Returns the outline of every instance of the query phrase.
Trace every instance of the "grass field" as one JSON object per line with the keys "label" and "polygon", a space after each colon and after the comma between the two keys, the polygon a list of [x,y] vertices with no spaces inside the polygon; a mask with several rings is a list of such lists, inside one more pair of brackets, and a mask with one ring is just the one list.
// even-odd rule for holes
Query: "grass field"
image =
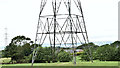
{"label": "grass field", "polygon": [[[104,61],[94,60],[94,63],[89,62],[85,61],[83,61],[79,60],[79,57],[77,57],[76,62],[77,62],[76,65],[73,64],[71,60],[71,62],[64,62],[50,63],[34,63],[34,66],[114,66],[118,66],[118,61]],[[20,64],[6,64],[0,65],[1,66],[31,66],[31,63],[24,63]],[[0,61],[3,61],[3,63],[6,63],[10,61],[12,59],[8,58],[1,58]]]}
{"label": "grass field", "polygon": [[[64,62],[50,63],[34,63],[34,67],[32,67],[33,68],[118,68],[118,62],[112,61],[102,62],[104,61],[100,62],[102,61],[94,61],[94,63],[88,62],[77,62],[76,66],[75,64],[74,66],[72,62]],[[2,65],[1,64],[2,68],[31,68],[31,66],[31,63],[26,63],[22,64],[6,64]]]}
{"label": "grass field", "polygon": [[[76,62],[78,63],[74,66],[118,66],[118,62],[112,62],[108,61],[110,62],[93,62],[95,63],[87,62]],[[58,62],[59,63],[35,63],[34,66],[73,66],[75,65],[71,62],[66,62],[62,63]],[[31,66],[31,63],[26,63],[22,64],[5,64],[1,66]]]}

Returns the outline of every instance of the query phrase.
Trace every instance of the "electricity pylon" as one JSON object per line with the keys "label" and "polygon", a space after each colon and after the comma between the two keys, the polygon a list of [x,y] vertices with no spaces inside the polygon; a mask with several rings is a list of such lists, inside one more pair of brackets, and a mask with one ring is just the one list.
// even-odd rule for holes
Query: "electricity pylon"
{"label": "electricity pylon", "polygon": [[[55,47],[58,46],[63,46],[72,47],[73,51],[73,56],[74,62],[72,63],[76,64],[75,51],[75,46],[82,44],[86,44],[89,43],[86,27],[84,18],[82,9],[80,0],[41,0],[40,10],[38,23],[37,28],[35,43],[36,44],[44,45],[47,44],[47,46],[51,46],[53,48],[53,52],[51,53],[55,55],[55,49],[56,51]],[[38,49],[35,45],[34,49],[35,48],[33,52],[32,63],[32,67],[35,60],[35,58],[37,55],[37,51]],[[88,48],[90,53],[88,54],[91,55],[91,52],[89,48],[88,46]],[[91,56],[89,58],[92,60]]]}
{"label": "electricity pylon", "polygon": [[8,38],[7,28],[5,28],[5,46],[7,46]]}

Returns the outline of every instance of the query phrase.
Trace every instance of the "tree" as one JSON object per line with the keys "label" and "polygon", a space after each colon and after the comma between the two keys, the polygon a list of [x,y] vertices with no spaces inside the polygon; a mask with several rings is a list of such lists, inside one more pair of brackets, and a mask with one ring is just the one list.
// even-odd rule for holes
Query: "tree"
{"label": "tree", "polygon": [[97,53],[96,53],[99,60],[104,61],[114,61],[116,56],[115,57],[116,52],[116,48],[109,45],[110,44],[107,44],[103,45],[97,49]]}
{"label": "tree", "polygon": [[27,37],[23,36],[17,36],[13,38],[11,42],[13,44],[19,46],[20,45],[21,46],[27,43],[30,43],[31,41],[31,39]]}
{"label": "tree", "polygon": [[96,56],[95,53],[96,55],[96,50],[99,46],[94,44],[94,43],[91,42],[87,44],[83,44],[80,46],[78,46],[78,48],[82,48],[84,52],[81,54],[81,59],[87,61],[98,59],[94,57]]}
{"label": "tree", "polygon": [[19,63],[19,62],[23,62],[20,60],[24,59],[25,56],[29,56],[32,52],[32,50],[31,45],[33,44],[29,45],[31,44],[29,43],[33,43],[30,38],[23,36],[18,36],[14,37],[9,45],[7,46],[6,47],[4,51],[4,56],[7,57],[11,57],[13,61],[15,61]]}
{"label": "tree", "polygon": [[25,56],[29,56],[32,52],[31,45],[28,43],[24,44],[22,47],[23,49],[23,53]]}
{"label": "tree", "polygon": [[13,54],[17,52],[16,51],[17,46],[11,43],[9,45],[5,47],[3,54],[4,54],[4,57],[12,57]]}
{"label": "tree", "polygon": [[120,61],[120,45],[117,49],[115,56],[117,56],[114,58],[118,61]]}
{"label": "tree", "polygon": [[17,63],[21,63],[22,61],[20,60],[24,58],[23,47],[19,46],[17,46],[16,51],[12,56],[11,55],[12,60],[16,61]]}
{"label": "tree", "polygon": [[63,62],[68,62],[72,60],[72,56],[69,52],[61,51],[58,55],[57,59],[58,57],[58,61]]}
{"label": "tree", "polygon": [[88,53],[89,50],[88,49],[84,49],[83,53],[80,55],[81,57],[82,62],[83,60],[87,61],[90,61],[90,57],[89,59],[90,55]]}
{"label": "tree", "polygon": [[110,44],[112,47],[117,47],[117,49],[120,45],[120,41],[116,41]]}
{"label": "tree", "polygon": [[95,49],[96,48],[100,46],[96,45],[92,42],[91,42],[87,44],[83,44],[77,47],[77,49],[84,49],[88,47],[88,45],[93,48]]}
{"label": "tree", "polygon": [[113,47],[115,51],[115,52],[114,56],[115,54],[114,60],[119,61],[120,61],[120,41],[116,41],[110,44],[112,48]]}
{"label": "tree", "polygon": [[52,62],[52,57],[51,48],[50,47],[46,47],[44,48],[40,46],[35,49],[39,48],[38,49],[37,56],[35,60],[36,64],[37,62],[42,63],[48,62],[48,64],[51,60]]}

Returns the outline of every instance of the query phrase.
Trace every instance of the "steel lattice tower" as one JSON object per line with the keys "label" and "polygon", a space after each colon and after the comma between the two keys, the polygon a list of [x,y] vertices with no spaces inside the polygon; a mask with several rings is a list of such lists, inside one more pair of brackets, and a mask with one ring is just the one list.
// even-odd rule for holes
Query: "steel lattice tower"
{"label": "steel lattice tower", "polygon": [[[54,51],[53,52],[54,55],[55,51],[55,47],[58,46],[63,46],[72,47],[73,51],[73,54],[74,64],[76,64],[75,57],[75,53],[74,55],[75,50],[75,46],[82,44],[84,44],[89,43],[85,22],[82,9],[80,0],[41,0],[40,10],[38,23],[37,28],[35,43],[38,44],[42,45],[46,44],[52,47]],[[32,67],[34,62],[36,55],[37,57],[37,47],[35,46],[36,49],[33,52],[32,63]]]}
{"label": "steel lattice tower", "polygon": [[7,46],[8,38],[7,28],[5,28],[5,46]]}

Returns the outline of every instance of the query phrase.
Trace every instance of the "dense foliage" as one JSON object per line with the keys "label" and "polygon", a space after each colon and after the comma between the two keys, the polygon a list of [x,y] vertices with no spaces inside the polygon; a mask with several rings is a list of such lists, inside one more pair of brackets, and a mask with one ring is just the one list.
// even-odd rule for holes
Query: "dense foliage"
{"label": "dense foliage", "polygon": [[[33,41],[31,41],[31,39],[24,36],[17,36],[15,37],[14,37],[9,45],[7,46],[6,47],[3,51],[3,57],[11,57],[12,60],[11,63],[28,63],[32,61],[32,54],[34,51],[33,49],[35,45],[36,45],[37,48],[36,48],[38,52],[35,60],[35,63],[40,62],[38,63],[42,63],[49,62],[47,63],[60,61],[63,62],[67,62],[72,60],[70,54],[66,52],[60,51],[56,51],[56,53],[54,54],[52,49],[49,47],[43,47],[41,46],[33,43]],[[62,56],[62,59],[59,58]]]}
{"label": "dense foliage", "polygon": [[3,52],[3,54],[4,56],[2,57],[11,57],[12,61],[14,61],[18,63],[24,62],[26,61],[23,61],[25,56],[29,56],[32,52],[32,51],[31,47],[33,42],[32,43],[31,39],[24,36],[18,36],[14,37],[9,45],[7,46],[6,47]]}
{"label": "dense foliage", "polygon": [[35,61],[36,63],[39,62],[40,63],[41,62],[42,63],[47,62],[47,63],[60,61],[61,62],[68,62],[72,60],[72,57],[70,53],[66,52],[61,50],[57,52],[54,54],[51,52],[51,48],[49,47],[42,48],[44,47],[42,47],[37,47],[39,48],[37,56]]}
{"label": "dense foliage", "polygon": [[[120,42],[118,41],[113,42],[115,43],[110,44],[106,44],[101,46],[97,46],[94,44],[91,45],[93,46],[90,46],[91,53],[93,61],[94,60],[107,61],[120,61]],[[88,49],[85,49],[81,56],[81,59],[87,61],[91,60],[89,59],[90,55],[89,54],[88,55],[89,51]],[[88,43],[88,45],[89,45],[89,44]],[[80,46],[79,45],[79,47],[80,47]]]}
{"label": "dense foliage", "polygon": [[68,62],[72,60],[72,56],[69,52],[61,51],[58,55],[58,61],[63,62]]}
{"label": "dense foliage", "polygon": [[51,60],[52,62],[52,59],[51,48],[46,48],[48,47],[43,48],[41,47],[37,47],[39,48],[38,51],[37,56],[35,61],[37,64],[37,62],[41,63],[39,62],[43,63],[48,62],[49,64]]}
{"label": "dense foliage", "polygon": [[[34,44],[34,43],[30,38],[23,36],[17,36],[13,38],[10,44],[6,46],[4,50],[2,50],[2,55],[0,55],[0,56],[5,57],[11,57],[12,60],[11,63],[28,63],[32,61],[32,53],[33,53],[35,49],[38,49],[38,51],[35,62],[42,63],[59,62],[57,61],[63,62],[67,62],[72,61],[72,53],[70,53],[63,50],[68,49],[70,48],[63,48],[65,47],[59,48],[61,47],[56,47],[55,53],[53,53],[53,49],[52,51],[51,47],[43,47],[37,44]],[[91,59],[93,60],[108,61],[120,61],[120,41],[115,41],[114,43],[102,45],[100,46],[96,45],[93,43],[83,44],[77,47],[77,49],[81,49],[84,51],[82,52],[77,52],[75,53],[76,55],[82,57],[80,58],[81,60],[90,61]],[[35,45],[36,45],[37,48],[33,49]]]}

